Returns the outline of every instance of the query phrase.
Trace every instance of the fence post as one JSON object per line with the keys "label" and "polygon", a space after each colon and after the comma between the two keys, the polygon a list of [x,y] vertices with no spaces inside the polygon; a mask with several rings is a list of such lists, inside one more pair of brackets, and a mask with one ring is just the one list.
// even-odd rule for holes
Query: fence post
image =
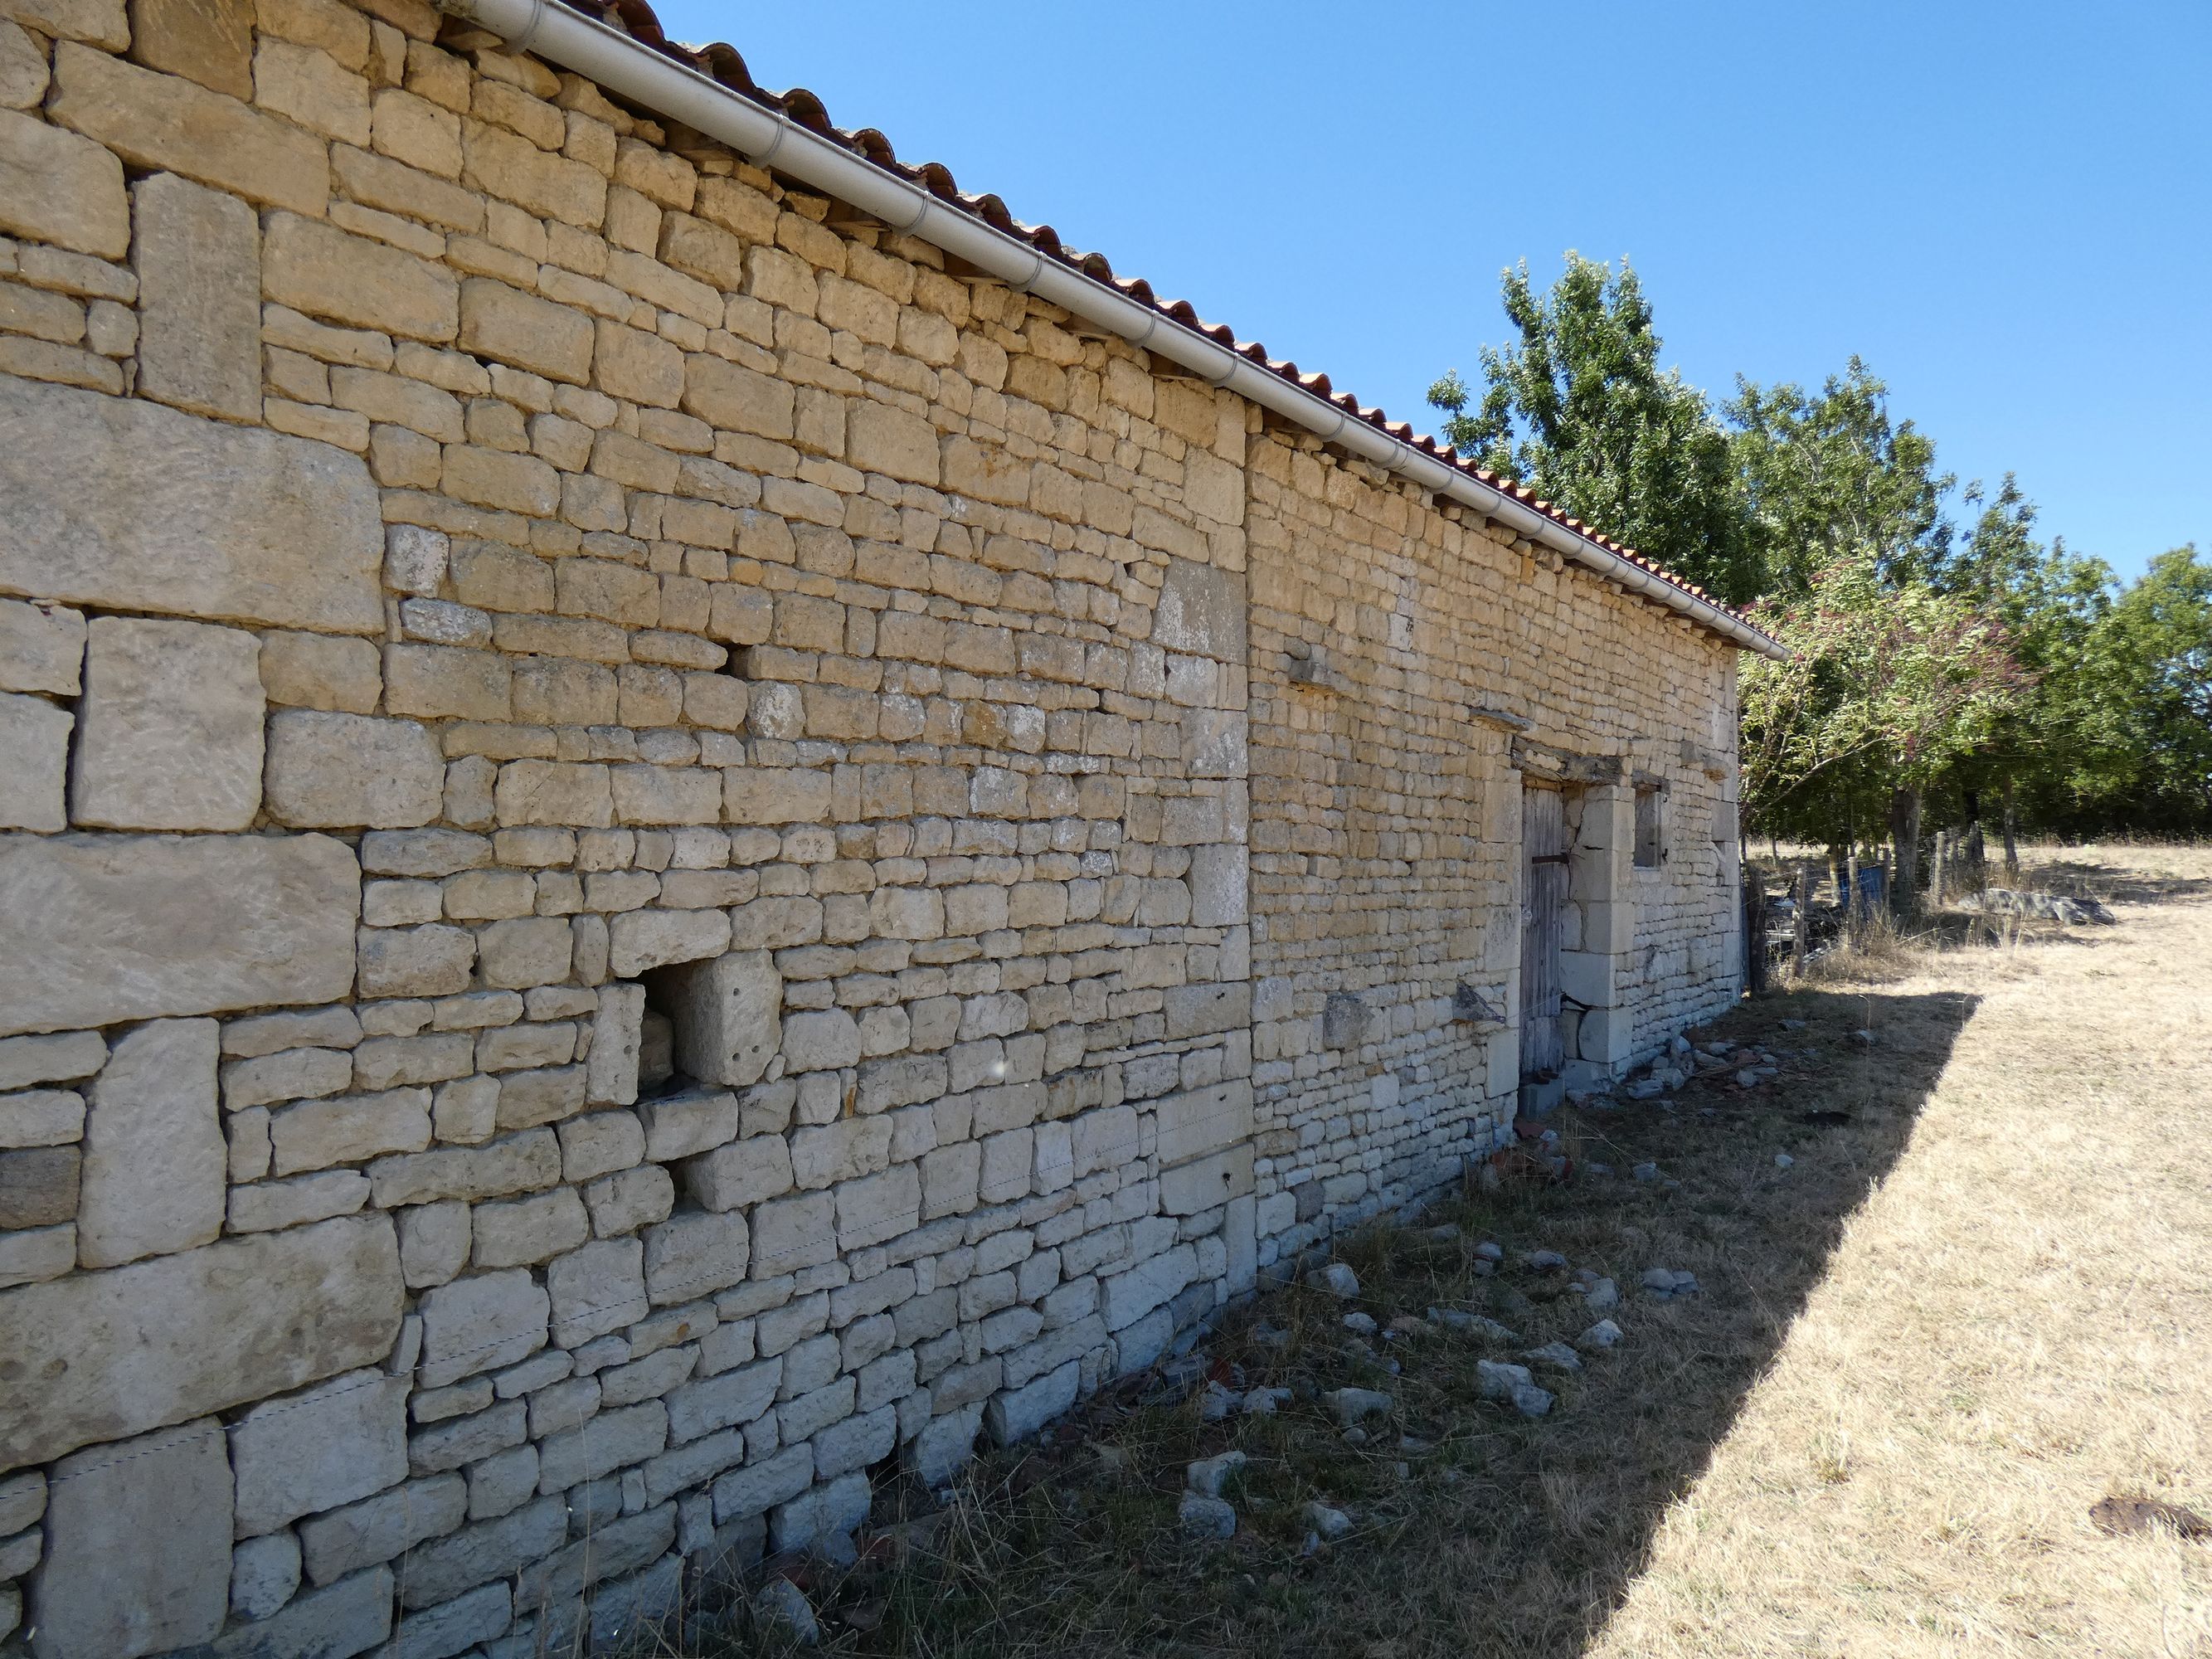
{"label": "fence post", "polygon": [[1791,977],[1794,981],[1804,978],[1810,945],[1810,912],[1814,886],[1814,871],[1810,865],[1800,865],[1796,882]]}
{"label": "fence post", "polygon": [[1745,982],[1747,993],[1757,996],[1767,990],[1766,910],[1764,872],[1756,866],[1747,861],[1742,871],[1742,930],[1745,954]]}

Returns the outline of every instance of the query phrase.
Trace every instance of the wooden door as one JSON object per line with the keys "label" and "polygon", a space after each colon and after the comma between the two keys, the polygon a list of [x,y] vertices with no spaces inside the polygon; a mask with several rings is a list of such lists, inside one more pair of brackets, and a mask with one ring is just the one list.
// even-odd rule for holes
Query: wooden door
{"label": "wooden door", "polygon": [[1562,794],[1558,789],[1523,784],[1523,851],[1526,860],[1523,884],[1520,1066],[1522,1079],[1547,1080],[1558,1074],[1564,1060],[1561,1029],[1560,927],[1568,883]]}

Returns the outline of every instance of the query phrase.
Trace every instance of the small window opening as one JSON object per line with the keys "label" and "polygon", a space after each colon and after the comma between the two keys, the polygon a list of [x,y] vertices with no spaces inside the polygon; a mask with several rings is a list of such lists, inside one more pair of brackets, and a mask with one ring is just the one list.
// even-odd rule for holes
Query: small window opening
{"label": "small window opening", "polygon": [[1634,865],[1640,868],[1657,868],[1664,862],[1662,821],[1662,789],[1656,786],[1638,787],[1636,796]]}

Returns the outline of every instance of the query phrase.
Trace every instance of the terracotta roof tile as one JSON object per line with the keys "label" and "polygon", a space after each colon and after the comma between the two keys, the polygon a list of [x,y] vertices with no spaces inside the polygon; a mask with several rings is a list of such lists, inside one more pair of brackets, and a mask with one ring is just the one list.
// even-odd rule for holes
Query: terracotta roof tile
{"label": "terracotta roof tile", "polygon": [[995,193],[965,193],[943,163],[902,161],[887,136],[870,126],[848,131],[835,125],[821,98],[802,87],[775,94],[757,84],[735,46],[719,42],[693,48],[669,40],[647,0],[559,0],[570,9],[618,27],[631,37],[705,73],[722,86],[790,119],[997,229],[1029,243],[1047,257],[1076,269],[1328,401],[1357,418],[1518,501],[1748,627],[1758,624],[1691,582],[1611,538],[1602,535],[1518,483],[1457,454],[1455,450],[1344,392],[1335,392],[1326,373],[1304,371],[1292,361],[1273,358],[1259,343],[1240,341],[1228,326],[1205,323],[1188,300],[1161,300],[1146,280],[1118,276],[1104,254],[1069,249],[1049,225],[1029,225],[1018,220]]}

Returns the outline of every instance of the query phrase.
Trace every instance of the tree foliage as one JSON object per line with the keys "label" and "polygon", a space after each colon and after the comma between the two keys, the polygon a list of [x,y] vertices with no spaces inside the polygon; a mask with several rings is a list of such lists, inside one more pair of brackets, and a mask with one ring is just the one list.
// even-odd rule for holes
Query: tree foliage
{"label": "tree foliage", "polygon": [[1504,274],[1504,303],[1519,342],[1501,350],[1481,349],[1484,384],[1480,398],[1453,371],[1432,386],[1429,399],[1449,414],[1443,431],[1456,448],[1732,603],[1753,598],[1759,586],[1728,444],[1704,394],[1657,364],[1662,343],[1635,271],[1624,261],[1620,271],[1570,252],[1565,272],[1547,294],[1534,292],[1525,264]]}
{"label": "tree foliage", "polygon": [[2121,585],[2103,562],[2037,538],[2034,508],[2008,474],[1992,494],[1939,469],[1935,443],[1910,420],[1893,418],[1887,386],[1856,356],[1817,390],[1743,380],[1719,409],[1659,361],[1662,343],[1637,273],[1569,253],[1560,278],[1540,295],[1522,264],[1501,277],[1510,344],[1481,350],[1479,386],[1448,373],[1430,390],[1452,443],[1589,524],[1753,612],[1790,651],[1788,661],[1748,659],[1742,675],[1744,796],[1747,823],[1832,842],[1875,835],[1899,799],[1929,800],[1940,823],[2000,789],[2051,828],[2212,829],[2212,564],[2189,545],[2161,556],[2136,583]]}

